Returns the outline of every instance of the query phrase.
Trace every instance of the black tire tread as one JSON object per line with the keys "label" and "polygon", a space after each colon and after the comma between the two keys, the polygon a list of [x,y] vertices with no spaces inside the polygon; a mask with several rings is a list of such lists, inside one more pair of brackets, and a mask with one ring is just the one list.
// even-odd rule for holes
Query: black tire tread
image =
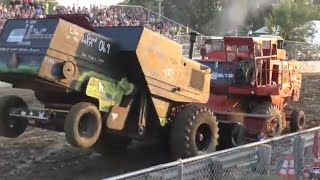
{"label": "black tire tread", "polygon": [[[98,139],[101,131],[102,125],[101,115],[100,112],[95,105],[92,104],[87,102],[80,102],[71,107],[70,111],[69,112],[66,117],[64,127],[65,132],[65,136],[67,140],[67,142],[73,146],[81,148],[88,148],[92,146]],[[75,131],[74,126],[79,124],[78,123],[78,119],[80,119],[80,117],[78,117],[79,113],[80,112],[86,109],[89,113],[91,111],[96,117],[98,127],[97,131],[93,137],[89,139],[84,140],[79,137],[78,132],[79,131]]]}
{"label": "black tire tread", "polygon": [[273,104],[270,102],[264,102],[264,103],[257,105],[253,111],[251,112],[255,114],[273,115],[278,115],[279,117],[279,130],[276,135],[276,136],[280,136],[283,129],[283,119],[281,113],[277,107]]}
{"label": "black tire tread", "polygon": [[201,113],[209,113],[211,117],[212,115],[215,130],[216,131],[212,132],[214,137],[215,137],[215,142],[214,142],[217,147],[218,143],[219,133],[218,123],[214,114],[210,109],[202,105],[194,104],[192,104],[187,106],[182,109],[177,113],[173,122],[170,134],[170,146],[172,157],[173,159],[178,158],[185,158],[189,157],[194,156],[194,154],[191,149],[190,146],[190,135],[192,127],[196,121],[196,117]]}
{"label": "black tire tread", "polygon": [[28,123],[27,118],[11,117],[16,119],[17,126],[14,128],[9,128],[7,124],[4,122],[9,118],[8,110],[10,107],[14,107],[18,108],[19,107],[24,108],[28,108],[28,106],[26,102],[21,98],[17,96],[11,95],[7,96],[5,96],[0,98],[0,136],[3,136],[9,138],[14,138],[20,136],[26,129],[28,125]]}

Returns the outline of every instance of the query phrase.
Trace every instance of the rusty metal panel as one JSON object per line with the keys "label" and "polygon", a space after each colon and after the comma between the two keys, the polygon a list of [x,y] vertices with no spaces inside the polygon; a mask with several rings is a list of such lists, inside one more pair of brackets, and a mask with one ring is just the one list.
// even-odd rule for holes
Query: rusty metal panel
{"label": "rusty metal panel", "polygon": [[[117,53],[119,53],[119,47],[110,39],[99,34],[92,32],[81,27],[61,19],[60,19],[50,44],[50,48],[55,50],[87,61],[92,63],[101,65],[105,65],[105,61],[114,58]],[[45,21],[50,21],[51,19],[47,20]]]}
{"label": "rusty metal panel", "polygon": [[15,19],[13,20],[8,20],[3,29],[0,36],[0,48],[2,52],[16,52],[20,54],[46,54],[48,49],[52,49],[59,52],[88,61],[88,62],[102,65],[106,64],[104,62],[115,57],[119,52],[119,46],[112,40],[97,33],[92,32],[62,19]]}
{"label": "rusty metal panel", "polygon": [[106,123],[108,128],[118,130],[122,130],[124,127],[125,123],[128,113],[129,109],[117,106],[113,106],[109,115]]}
{"label": "rusty metal panel", "polygon": [[[151,93],[174,101],[185,102],[197,102],[206,103],[209,97],[209,89],[211,70],[206,68],[199,63],[182,56],[182,46],[176,42],[148,29],[141,27],[113,27],[111,28],[96,28],[96,32],[97,32],[116,41],[119,45],[123,59],[130,61],[136,61],[139,63],[142,72],[148,84]],[[195,83],[190,84],[191,80],[193,82],[198,77],[193,77],[192,71],[198,71],[205,75],[197,82],[197,86]],[[126,52],[135,53],[136,56],[126,56]]]}
{"label": "rusty metal panel", "polygon": [[205,79],[205,74],[204,74],[200,71],[193,69],[192,70],[190,82],[190,86],[201,91],[203,90]]}
{"label": "rusty metal panel", "polygon": [[[206,102],[209,97],[209,89],[211,70],[194,61],[183,57],[182,54],[182,46],[174,41],[166,38],[145,28],[141,36],[136,52],[139,61],[147,81],[152,94],[154,94],[177,101],[196,102]],[[190,83],[191,78],[198,78],[193,76],[192,71],[195,70],[201,72],[204,76],[202,85],[197,85],[197,87],[192,87]],[[199,90],[198,86],[203,86],[203,89]],[[196,83],[202,83],[200,81]]]}
{"label": "rusty metal panel", "polygon": [[167,113],[170,112],[169,109],[170,103],[167,101],[165,101],[161,99],[153,97],[152,100],[154,103],[155,108],[158,116],[160,118],[165,118],[167,117]]}

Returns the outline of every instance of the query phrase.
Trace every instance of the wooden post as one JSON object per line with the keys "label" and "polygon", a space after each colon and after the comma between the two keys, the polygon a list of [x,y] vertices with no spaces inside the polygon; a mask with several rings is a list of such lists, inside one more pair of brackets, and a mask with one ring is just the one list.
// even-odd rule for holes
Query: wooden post
{"label": "wooden post", "polygon": [[270,167],[271,157],[272,146],[271,146],[267,144],[262,144],[261,146],[260,144],[257,154],[258,158],[257,167],[258,172],[262,175],[269,175],[270,171]]}
{"label": "wooden post", "polygon": [[299,135],[294,138],[293,147],[294,160],[295,164],[294,163],[295,171],[295,179],[297,180],[301,180],[302,178],[302,172],[301,172],[305,165],[305,159],[304,155],[305,151],[305,139]]}

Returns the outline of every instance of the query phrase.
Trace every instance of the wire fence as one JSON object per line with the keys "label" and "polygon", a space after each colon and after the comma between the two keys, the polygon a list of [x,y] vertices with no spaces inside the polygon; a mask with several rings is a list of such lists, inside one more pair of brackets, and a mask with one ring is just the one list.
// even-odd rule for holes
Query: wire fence
{"label": "wire fence", "polygon": [[310,129],[274,138],[233,148],[195,157],[176,161],[121,175],[108,178],[104,180],[114,180],[118,179],[139,180],[147,179],[156,180],[171,180],[208,179],[212,180],[219,179],[242,180],[269,179],[311,179],[320,174],[318,163],[320,152],[320,139],[318,135],[320,127]]}
{"label": "wire fence", "polygon": [[284,47],[287,51],[288,55],[288,58],[293,59],[295,59],[301,61],[319,61],[320,59],[320,46],[304,42],[290,41],[285,41]]}

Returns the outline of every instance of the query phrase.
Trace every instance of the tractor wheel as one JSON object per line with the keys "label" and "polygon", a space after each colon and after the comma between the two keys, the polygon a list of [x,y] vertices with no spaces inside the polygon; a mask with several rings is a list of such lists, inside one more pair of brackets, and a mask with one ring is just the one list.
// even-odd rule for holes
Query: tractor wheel
{"label": "tractor wheel", "polygon": [[258,104],[252,111],[253,114],[259,114],[275,116],[276,117],[272,119],[267,122],[267,126],[268,132],[266,136],[267,136],[267,138],[280,136],[282,131],[282,118],[281,113],[277,108],[276,106],[269,102],[265,102],[267,103]]}
{"label": "tractor wheel", "polygon": [[66,138],[68,143],[76,147],[83,148],[88,148],[94,145],[97,141],[100,135],[102,124],[101,116],[100,112],[95,105],[85,102],[81,102],[72,106],[71,109],[67,115],[65,120],[64,127]]}
{"label": "tractor wheel", "polygon": [[299,131],[303,129],[305,124],[305,113],[302,111],[300,111],[296,109],[294,110],[293,110],[290,116],[290,130],[291,132],[295,132]]}
{"label": "tractor wheel", "polygon": [[172,158],[174,159],[191,157],[216,151],[216,148],[218,144],[218,137],[219,139],[218,130],[218,126],[215,115],[213,113],[210,109],[202,105],[197,105],[193,104],[186,107],[177,113],[171,127],[170,138],[170,149]]}
{"label": "tractor wheel", "polygon": [[97,142],[93,147],[94,150],[101,155],[104,156],[112,155],[112,154],[124,152],[126,151],[126,149],[131,142],[131,138],[128,138],[128,137],[111,134],[103,133],[100,137]]}
{"label": "tractor wheel", "polygon": [[0,136],[1,136],[9,138],[14,138],[19,136],[26,130],[28,123],[28,122],[27,118],[17,117],[13,117],[9,115],[9,110],[12,108],[22,108],[27,109],[28,107],[27,103],[21,98],[16,96],[7,96],[0,98]]}

